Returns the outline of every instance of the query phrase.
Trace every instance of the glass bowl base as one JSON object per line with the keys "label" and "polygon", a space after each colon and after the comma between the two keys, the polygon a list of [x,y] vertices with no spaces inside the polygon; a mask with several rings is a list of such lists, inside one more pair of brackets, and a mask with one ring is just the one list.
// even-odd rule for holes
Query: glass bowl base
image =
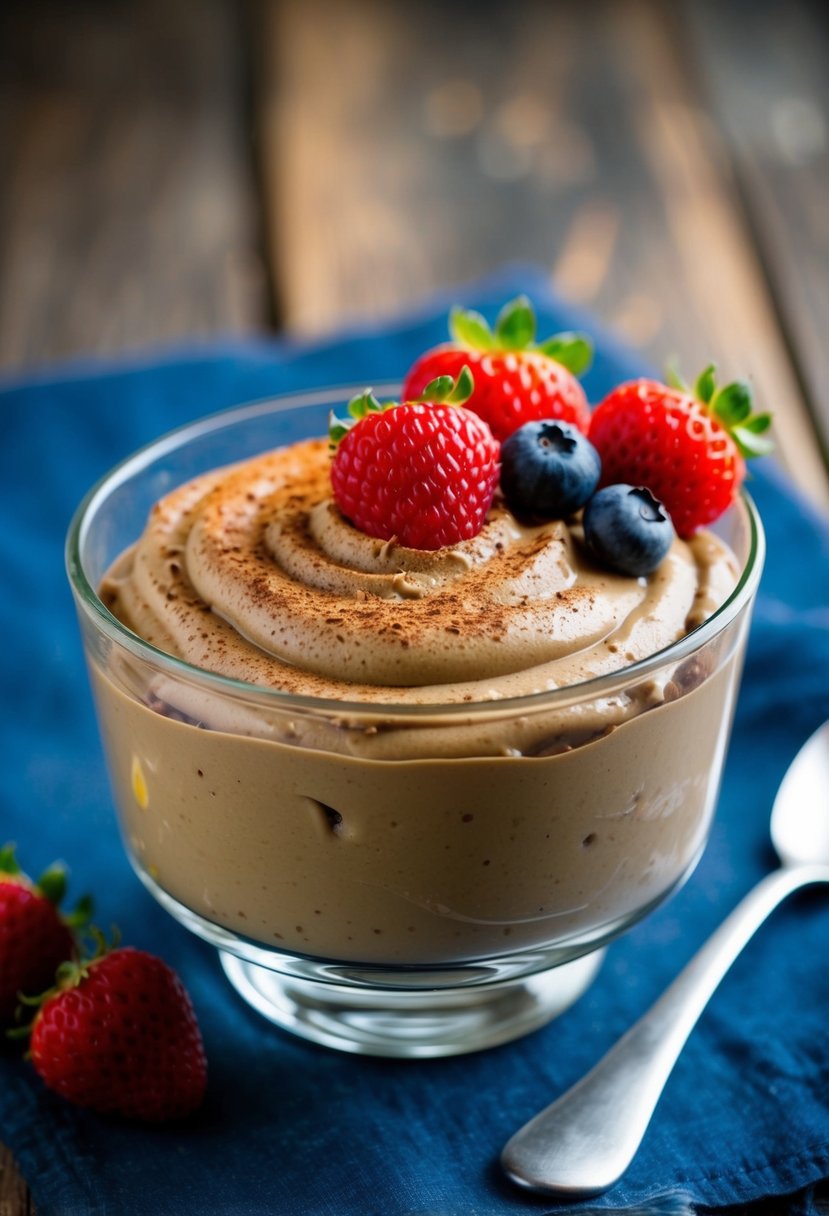
{"label": "glass bowl base", "polygon": [[138,877],[161,905],[180,923],[217,949],[222,966],[234,989],[247,1003],[275,1025],[315,1043],[351,1053],[396,1058],[430,1058],[474,1052],[516,1039],[546,1024],[573,1004],[591,984],[605,955],[605,944],[627,926],[630,918],[611,923],[590,940],[572,941],[546,949],[463,963],[404,968],[306,957],[278,952],[208,920],[175,899],[128,853]]}
{"label": "glass bowl base", "polygon": [[233,987],[249,1005],[281,1028],[321,1045],[357,1054],[402,1058],[430,1058],[473,1052],[506,1042],[539,1028],[569,1007],[588,988],[600,966],[605,951],[597,950],[537,974],[476,987],[405,990],[376,989],[289,977],[220,949],[221,964]]}

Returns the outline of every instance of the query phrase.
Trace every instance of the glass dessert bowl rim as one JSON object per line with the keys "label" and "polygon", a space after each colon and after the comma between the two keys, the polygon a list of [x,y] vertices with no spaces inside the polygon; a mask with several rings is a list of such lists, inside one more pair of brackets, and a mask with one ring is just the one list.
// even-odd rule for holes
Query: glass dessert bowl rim
{"label": "glass dessert bowl rim", "polygon": [[[88,491],[74,513],[66,536],[65,559],[70,583],[85,614],[106,638],[135,656],[176,677],[236,699],[241,697],[278,710],[303,710],[331,717],[346,713],[354,716],[417,720],[439,717],[462,718],[534,712],[606,695],[639,680],[670,663],[680,662],[700,649],[738,617],[755,592],[762,570],[766,548],[762,523],[752,499],[743,488],[733,509],[742,508],[748,523],[749,551],[732,592],[705,622],[662,649],[615,670],[570,685],[513,696],[467,701],[432,701],[420,703],[329,698],[289,692],[219,674],[165,652],[131,631],[110,612],[87,577],[81,555],[91,519],[106,496],[168,452],[183,448],[192,439],[242,423],[291,410],[344,403],[365,387],[334,386],[274,396],[215,412],[171,430],[135,450],[108,470]],[[381,383],[372,390],[379,397],[395,395],[400,383]]]}

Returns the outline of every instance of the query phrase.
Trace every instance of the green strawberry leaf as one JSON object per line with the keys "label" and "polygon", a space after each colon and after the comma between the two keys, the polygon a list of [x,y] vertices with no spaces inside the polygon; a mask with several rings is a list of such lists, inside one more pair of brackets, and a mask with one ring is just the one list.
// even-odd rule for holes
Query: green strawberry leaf
{"label": "green strawberry leaf", "polygon": [[587,335],[573,332],[559,333],[536,345],[536,319],[533,305],[527,296],[520,295],[503,306],[496,319],[494,331],[480,313],[456,307],[451,310],[449,321],[450,336],[456,344],[478,351],[536,351],[559,362],[576,376],[583,374],[592,362],[593,344]]}
{"label": "green strawberry leaf", "polygon": [[426,385],[419,395],[418,400],[422,402],[435,403],[443,403],[455,387],[455,381],[453,376],[446,374],[435,378]]}
{"label": "green strawberry leaf", "polygon": [[495,334],[497,345],[501,350],[518,351],[525,350],[534,343],[536,331],[536,321],[532,304],[526,296],[522,295],[504,305],[496,319]]}
{"label": "green strawberry leaf", "polygon": [[743,457],[747,459],[769,455],[774,449],[773,441],[751,429],[747,425],[743,426],[738,425],[731,428],[730,433]]}
{"label": "green strawberry leaf", "polygon": [[458,344],[475,350],[488,351],[496,348],[496,341],[488,323],[480,313],[470,310],[464,310],[459,307],[455,307],[450,311],[449,330],[452,340]]}
{"label": "green strawberry leaf", "polygon": [[94,912],[94,903],[91,895],[85,894],[78,900],[76,905],[71,913],[63,917],[65,923],[73,929],[77,930],[85,928],[89,926]]}
{"label": "green strawberry leaf", "polygon": [[698,376],[693,389],[695,397],[707,405],[711,401],[716,389],[716,381],[715,376],[716,368],[716,364],[709,364],[702,373]]}
{"label": "green strawberry leaf", "polygon": [[332,449],[337,447],[340,442],[351,428],[349,425],[338,420],[332,411],[329,417],[329,445]]}
{"label": "green strawberry leaf", "polygon": [[456,379],[449,375],[442,375],[429,382],[419,396],[419,400],[426,403],[438,404],[463,405],[471,396],[474,389],[474,379],[468,366],[464,365]]}
{"label": "green strawberry leaf", "polygon": [[761,434],[768,430],[772,422],[772,417],[770,413],[763,413],[752,415],[742,424],[742,428],[756,434]]}
{"label": "green strawberry leaf", "polygon": [[769,413],[752,414],[753,400],[751,385],[744,381],[736,381],[720,388],[716,386],[714,365],[709,365],[698,378],[695,384],[694,393],[732,438],[740,454],[747,459],[768,455],[774,448],[773,441],[764,434],[770,429],[772,419]]}
{"label": "green strawberry leaf", "polygon": [[11,843],[6,843],[0,850],[0,874],[15,875],[19,874],[21,871],[15,855],[15,846]]}
{"label": "green strawberry leaf", "polygon": [[730,429],[746,421],[752,413],[752,395],[750,386],[745,382],[737,381],[716,390],[710,400],[711,411],[726,428]]}
{"label": "green strawberry leaf", "polygon": [[67,882],[65,868],[57,862],[48,868],[38,879],[37,886],[40,891],[53,905],[57,906],[65,896]]}
{"label": "green strawberry leaf", "polygon": [[461,370],[457,378],[455,386],[447,399],[447,403],[458,405],[462,405],[471,397],[474,390],[474,379],[471,370],[468,365],[464,365]]}
{"label": "green strawberry leaf", "polygon": [[697,378],[691,390],[676,369],[675,363],[667,365],[665,380],[670,386],[692,396],[702,404],[732,438],[741,455],[747,459],[767,455],[773,450],[774,443],[764,435],[771,425],[772,418],[769,413],[752,414],[753,400],[751,385],[744,381],[735,381],[718,389],[716,382],[716,369],[713,363],[708,365]]}
{"label": "green strawberry leaf", "polygon": [[352,398],[349,402],[347,408],[349,414],[353,419],[358,420],[373,412],[380,412],[382,407],[374,395],[371,389],[367,389],[365,392]]}
{"label": "green strawberry leaf", "polygon": [[665,369],[665,383],[669,386],[681,392],[690,393],[691,391],[690,387],[680,372],[675,359],[670,359],[667,363]]}
{"label": "green strawberry leaf", "polygon": [[553,336],[536,345],[533,349],[553,359],[564,366],[575,376],[579,376],[586,372],[592,363],[593,347],[591,340],[586,335],[573,332],[564,332]]}
{"label": "green strawberry leaf", "polygon": [[368,415],[381,412],[393,407],[399,403],[392,401],[381,404],[375,397],[371,389],[366,389],[362,394],[358,394],[349,401],[347,407],[348,418],[338,418],[332,410],[329,414],[329,424],[328,428],[329,442],[329,450],[334,451],[345,435],[354,425]]}
{"label": "green strawberry leaf", "polygon": [[[28,1040],[31,1035],[33,1026],[33,1019],[25,1024],[5,1029],[5,1038],[12,1042]],[[39,998],[36,1003],[27,998],[21,993],[17,993],[17,999],[20,1007],[27,1004],[41,1003]]]}

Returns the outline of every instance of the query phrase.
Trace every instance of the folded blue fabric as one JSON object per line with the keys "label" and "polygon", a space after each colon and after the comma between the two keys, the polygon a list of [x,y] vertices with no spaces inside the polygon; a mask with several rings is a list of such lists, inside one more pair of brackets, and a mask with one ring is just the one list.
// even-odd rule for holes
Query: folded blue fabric
{"label": "folded blue fabric", "polygon": [[[0,604],[6,710],[0,806],[0,838],[13,839],[33,871],[60,855],[71,866],[73,890],[95,889],[100,923],[118,922],[126,941],[161,954],[179,970],[198,1010],[210,1062],[209,1092],[203,1109],[184,1126],[150,1129],[109,1121],[72,1108],[46,1091],[14,1050],[0,1052],[0,1138],[11,1147],[31,1188],[39,1216],[304,1213],[343,1216],[496,1216],[557,1210],[555,1203],[520,1192],[502,1178],[496,1162],[502,1145],[521,1123],[582,1075],[657,995],[747,889],[774,863],[766,829],[777,784],[801,743],[829,714],[829,528],[772,469],[757,470],[750,485],[768,530],[769,556],[757,608],[716,825],[704,860],[682,892],[612,947],[594,987],[560,1019],[521,1041],[476,1055],[434,1062],[397,1062],[341,1056],[280,1033],[241,1004],[221,974],[215,955],[161,912],[132,874],[118,840],[62,556],[63,533],[82,493],[115,461],[169,428],[220,408],[278,393],[340,383],[362,385],[398,379],[418,352],[445,337],[446,298],[413,318],[311,345],[267,341],[226,343],[112,365],[82,363],[6,385],[0,393],[4,592]],[[818,892],[797,898],[777,912],[729,975],[696,1029],[666,1089],[639,1155],[624,1180],[589,1209],[724,1207],[801,1192],[774,1211],[811,1210],[811,1185],[829,1175],[829,968],[829,900]],[[535,297],[544,331],[593,325],[553,298],[539,272],[516,269],[457,293],[489,315],[522,288]],[[598,354],[585,383],[592,401],[642,367],[639,359],[598,333]]]}

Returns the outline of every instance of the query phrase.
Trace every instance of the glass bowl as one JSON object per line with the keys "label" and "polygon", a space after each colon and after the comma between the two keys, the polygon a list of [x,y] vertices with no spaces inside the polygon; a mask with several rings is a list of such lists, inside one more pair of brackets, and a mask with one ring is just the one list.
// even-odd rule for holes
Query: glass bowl
{"label": "glass bowl", "polygon": [[743,496],[715,528],[735,552],[742,570],[733,593],[706,622],[656,655],[573,686],[506,699],[427,705],[366,703],[290,694],[216,675],[166,654],[121,625],[98,595],[103,575],[140,534],[156,500],[203,472],[327,431],[328,413],[348,400],[351,391],[332,389],[263,402],[209,417],[157,440],[117,466],[85,497],[69,529],[67,557],[124,846],[141,881],[174,918],[217,947],[226,975],[243,998],[273,1022],[313,1041],[352,1052],[403,1057],[452,1055],[498,1044],[537,1028],[571,1004],[594,978],[606,944],[664,900],[687,877],[704,849],[717,796],[750,613],[762,565],[763,533],[750,498]]}

